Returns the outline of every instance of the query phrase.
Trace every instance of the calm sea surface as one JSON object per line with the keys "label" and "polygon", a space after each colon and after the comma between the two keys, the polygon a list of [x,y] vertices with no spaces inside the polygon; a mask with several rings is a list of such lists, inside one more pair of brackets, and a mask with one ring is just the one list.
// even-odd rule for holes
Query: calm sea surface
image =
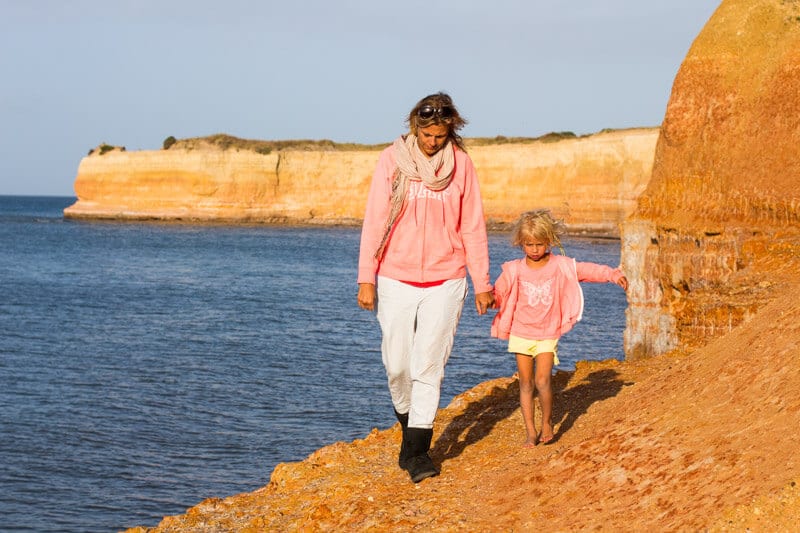
{"label": "calm sea surface", "polygon": [[[0,197],[0,531],[113,531],[136,525],[154,526],[165,515],[179,514],[207,497],[222,497],[263,487],[276,463],[301,460],[323,445],[365,437],[372,427],[387,428],[395,422],[380,360],[379,330],[373,315],[355,305],[358,228],[293,228],[250,226],[213,226],[67,221],[60,214],[73,197]],[[469,296],[444,381],[442,405],[479,382],[515,373],[514,361],[500,341],[489,337],[490,316],[478,317]],[[583,321],[561,341],[562,370],[572,369],[576,360],[622,358],[625,298],[622,290],[611,284],[583,284],[587,304]],[[616,265],[619,261],[619,241],[568,239],[566,252],[580,260]],[[503,261],[520,256],[501,234],[490,236],[493,280]]]}

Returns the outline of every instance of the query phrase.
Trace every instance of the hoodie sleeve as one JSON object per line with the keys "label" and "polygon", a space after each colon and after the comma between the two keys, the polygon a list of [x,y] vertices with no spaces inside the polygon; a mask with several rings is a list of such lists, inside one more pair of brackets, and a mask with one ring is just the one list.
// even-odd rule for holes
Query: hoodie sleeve
{"label": "hoodie sleeve", "polygon": [[587,262],[576,262],[578,280],[582,282],[608,282],[615,283],[624,275],[619,268],[613,268],[609,266]]}
{"label": "hoodie sleeve", "polygon": [[502,309],[505,304],[510,292],[510,276],[506,264],[504,264],[500,275],[495,282],[493,289],[493,292],[495,300],[495,306]]}
{"label": "hoodie sleeve", "polygon": [[467,266],[476,294],[492,291],[489,274],[489,264],[488,241],[481,195],[476,171],[473,162],[467,154],[462,152],[465,175],[465,186],[462,204],[461,233],[465,248]]}
{"label": "hoodie sleeve", "polygon": [[501,273],[495,283],[494,287],[495,305],[498,310],[492,321],[490,329],[490,336],[501,339],[508,339],[512,324],[515,304],[514,300],[516,291],[513,290],[513,284],[516,283],[516,266],[512,262],[503,263]]}
{"label": "hoodie sleeve", "polygon": [[375,257],[375,253],[383,236],[384,226],[390,209],[391,183],[395,166],[393,148],[390,146],[381,153],[375,170],[373,174],[368,196],[363,220],[361,236],[357,279],[357,283],[375,283],[378,266],[378,261]]}

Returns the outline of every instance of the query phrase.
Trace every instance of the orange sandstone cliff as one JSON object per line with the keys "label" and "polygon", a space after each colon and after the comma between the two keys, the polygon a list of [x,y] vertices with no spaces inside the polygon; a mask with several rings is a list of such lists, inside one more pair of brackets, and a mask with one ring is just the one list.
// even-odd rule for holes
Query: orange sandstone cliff
{"label": "orange sandstone cliff", "polygon": [[794,108],[800,101],[800,2],[785,0],[724,0],[697,38],[678,72],[658,142],[652,179],[623,228],[623,265],[632,282],[626,337],[629,360],[578,364],[574,372],[554,375],[556,442],[526,450],[519,445],[525,432],[519,416],[517,378],[510,376],[490,381],[460,395],[437,417],[432,457],[442,466],[442,475],[415,485],[395,466],[400,428],[376,429],[362,440],[325,447],[300,462],[277,465],[265,487],[250,493],[209,499],[178,516],[164,518],[152,531],[706,531],[794,532],[800,530],[800,364],[800,244],[797,152],[800,117]]}
{"label": "orange sandstone cliff", "polygon": [[[370,182],[378,156],[378,150],[280,149],[264,154],[249,150],[198,143],[183,147],[181,142],[167,150],[130,152],[114,150],[104,153],[96,152],[82,159],[74,185],[78,200],[64,212],[67,217],[285,223],[360,224]],[[479,175],[487,218],[492,222],[510,222],[523,210],[544,206],[552,207],[575,231],[619,235],[619,224],[631,213],[650,176],[658,128],[607,131],[586,137],[567,138],[553,142],[540,141],[468,146]]]}
{"label": "orange sandstone cliff", "polygon": [[676,78],[657,145],[652,179],[639,201],[634,215],[623,225],[623,263],[632,280],[625,340],[627,357],[660,354],[679,346],[699,346],[711,337],[727,333],[758,311],[771,292],[773,273],[787,271],[797,252],[796,243],[800,218],[800,113],[800,2],[783,1],[725,1],[691,47]]}

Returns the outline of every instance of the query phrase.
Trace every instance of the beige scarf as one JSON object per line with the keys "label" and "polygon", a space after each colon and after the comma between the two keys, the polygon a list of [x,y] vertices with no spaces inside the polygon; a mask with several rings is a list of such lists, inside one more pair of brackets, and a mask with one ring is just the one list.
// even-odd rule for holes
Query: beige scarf
{"label": "beige scarf", "polygon": [[375,254],[376,258],[381,261],[389,235],[403,208],[409,181],[422,181],[427,188],[436,191],[442,190],[448,186],[452,178],[455,165],[454,147],[450,141],[429,159],[419,148],[416,135],[408,134],[405,138],[401,136],[393,144],[397,166],[393,177],[390,204],[390,212],[386,222],[382,239]]}

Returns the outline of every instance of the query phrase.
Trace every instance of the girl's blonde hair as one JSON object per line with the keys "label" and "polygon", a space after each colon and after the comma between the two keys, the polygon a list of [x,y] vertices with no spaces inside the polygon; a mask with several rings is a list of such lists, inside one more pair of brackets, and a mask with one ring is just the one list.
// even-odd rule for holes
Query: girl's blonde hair
{"label": "girl's blonde hair", "polygon": [[552,246],[556,246],[564,253],[560,238],[565,230],[565,225],[562,220],[554,218],[549,209],[538,209],[529,211],[522,213],[514,225],[511,237],[511,244],[514,246],[522,246],[526,239],[531,238],[542,240],[547,242]]}

